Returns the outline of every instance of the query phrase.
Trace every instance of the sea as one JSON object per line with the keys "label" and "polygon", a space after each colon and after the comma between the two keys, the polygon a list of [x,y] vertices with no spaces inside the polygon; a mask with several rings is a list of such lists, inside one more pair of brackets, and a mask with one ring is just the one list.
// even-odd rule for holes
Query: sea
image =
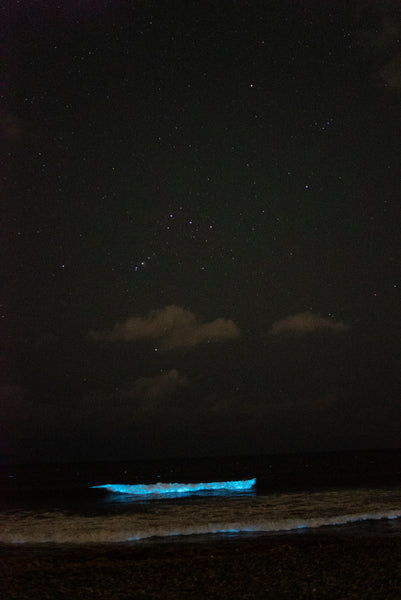
{"label": "sea", "polygon": [[107,462],[89,462],[36,465],[1,465],[0,470],[0,544],[3,549],[20,545],[61,546],[96,544],[148,544],[179,541],[196,541],[294,533],[301,535],[323,532],[350,535],[401,536],[401,449],[333,452],[306,454],[165,459],[161,460]]}

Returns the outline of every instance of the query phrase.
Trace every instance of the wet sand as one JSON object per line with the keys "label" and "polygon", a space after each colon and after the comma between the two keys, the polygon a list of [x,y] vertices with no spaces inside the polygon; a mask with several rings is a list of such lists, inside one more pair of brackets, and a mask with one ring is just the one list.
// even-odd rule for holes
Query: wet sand
{"label": "wet sand", "polygon": [[226,599],[336,599],[340,600],[355,599],[401,599],[401,536],[380,537],[312,534],[308,533],[250,538],[233,538],[215,541],[129,545],[30,548],[25,546],[1,548],[0,598],[6,600],[111,599],[115,600],[156,599],[168,600],[221,598]]}

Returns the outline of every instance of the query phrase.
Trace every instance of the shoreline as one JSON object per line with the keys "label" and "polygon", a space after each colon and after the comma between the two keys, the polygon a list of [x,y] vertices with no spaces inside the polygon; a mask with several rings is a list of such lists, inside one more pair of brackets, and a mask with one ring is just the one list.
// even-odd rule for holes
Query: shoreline
{"label": "shoreline", "polygon": [[237,536],[210,541],[175,540],[171,542],[74,546],[20,547],[1,546],[0,596],[12,600],[31,600],[51,598],[73,598],[77,600],[104,598],[123,600],[142,598],[161,598],[165,600],[217,598],[294,599],[299,598],[376,599],[401,599],[401,536],[354,536],[349,534],[310,532],[259,536],[242,538]]}

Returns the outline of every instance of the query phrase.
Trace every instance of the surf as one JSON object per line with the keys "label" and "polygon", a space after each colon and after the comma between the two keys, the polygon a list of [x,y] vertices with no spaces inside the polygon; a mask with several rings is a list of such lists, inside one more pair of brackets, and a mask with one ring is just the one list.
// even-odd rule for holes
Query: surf
{"label": "surf", "polygon": [[224,481],[216,482],[184,483],[169,483],[159,482],[152,484],[113,484],[109,483],[91,486],[92,489],[104,489],[112,493],[146,496],[150,495],[165,496],[170,496],[194,494],[208,492],[238,492],[249,491],[256,487],[256,478],[245,480]]}
{"label": "surf", "polygon": [[284,533],[325,528],[329,531],[330,526],[341,526],[365,522],[384,521],[391,522],[401,517],[401,512],[396,510],[373,513],[341,514],[325,517],[277,519],[248,519],[244,520],[220,519],[217,513],[209,523],[203,519],[197,519],[196,514],[186,515],[179,514],[180,510],[167,519],[154,518],[148,521],[144,520],[142,515],[73,516],[56,512],[41,514],[28,514],[9,516],[7,526],[0,533],[0,544],[41,544],[45,543],[66,544],[121,543],[138,542],[151,539],[158,540],[176,538],[182,535],[186,538],[209,535],[241,535]]}

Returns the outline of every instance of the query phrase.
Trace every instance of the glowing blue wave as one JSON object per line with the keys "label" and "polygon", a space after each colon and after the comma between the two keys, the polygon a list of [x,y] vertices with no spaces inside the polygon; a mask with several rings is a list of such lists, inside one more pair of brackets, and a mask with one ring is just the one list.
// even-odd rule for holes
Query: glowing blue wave
{"label": "glowing blue wave", "polygon": [[160,482],[155,484],[137,484],[133,485],[125,484],[107,484],[91,486],[93,488],[102,488],[114,493],[135,495],[164,494],[182,494],[195,493],[207,491],[249,491],[256,485],[256,478],[247,480],[215,482],[189,483],[164,483]]}

